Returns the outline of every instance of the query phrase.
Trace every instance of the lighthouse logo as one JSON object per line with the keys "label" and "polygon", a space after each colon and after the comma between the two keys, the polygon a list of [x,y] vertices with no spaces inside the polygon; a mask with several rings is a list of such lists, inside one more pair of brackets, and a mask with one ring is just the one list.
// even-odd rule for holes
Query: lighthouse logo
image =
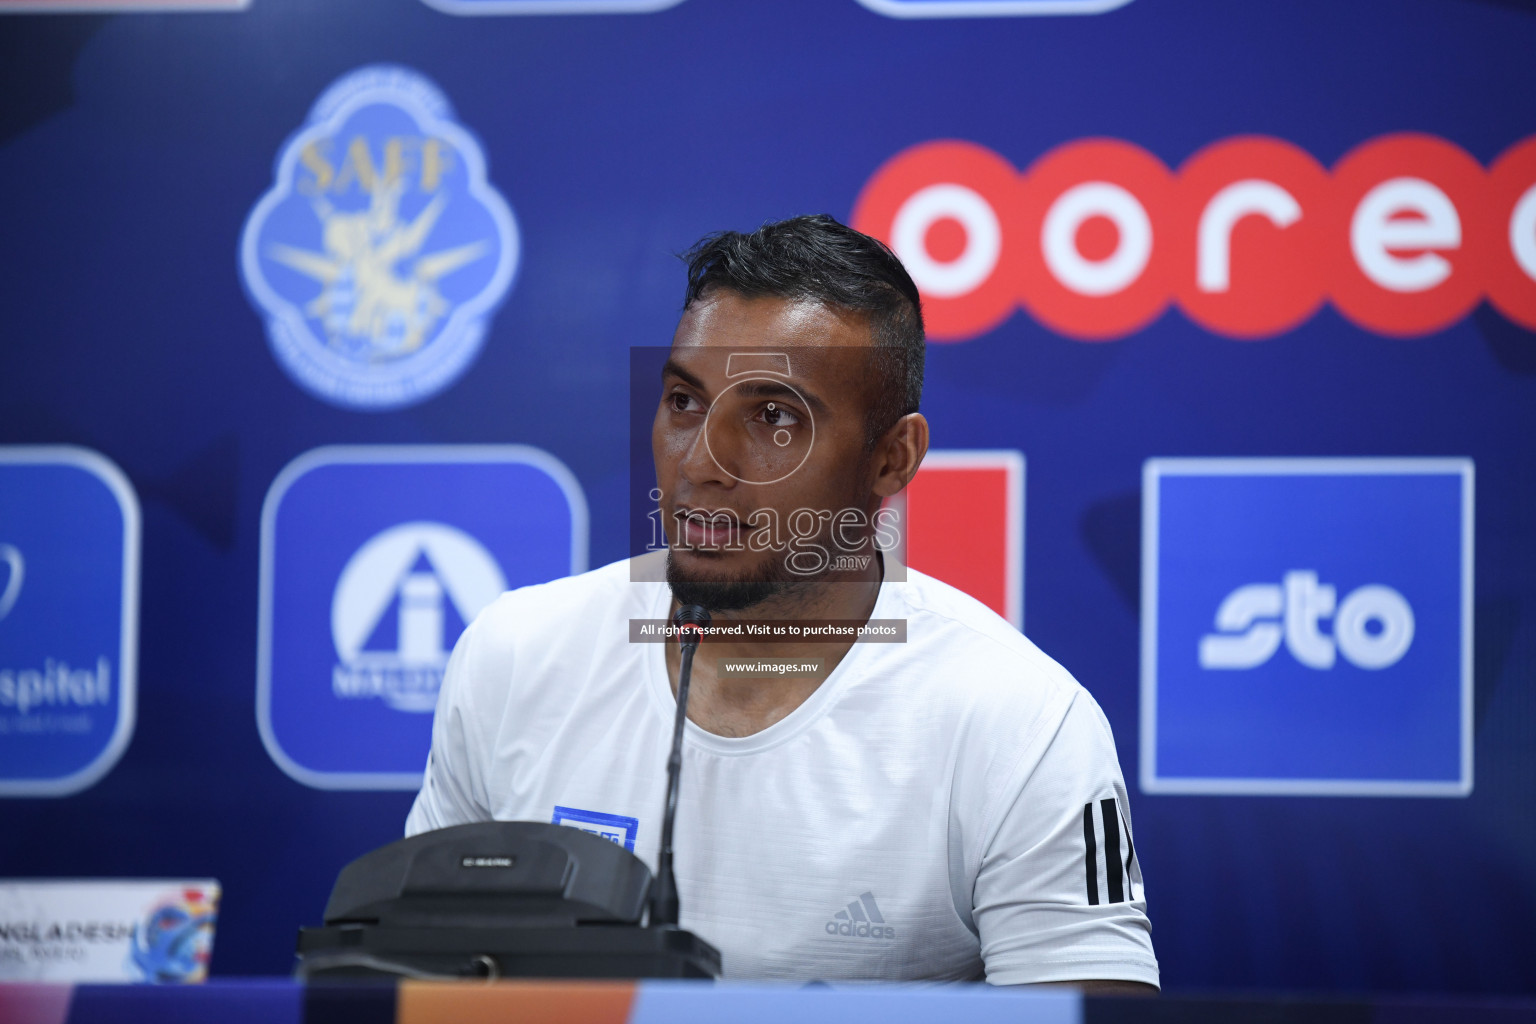
{"label": "lighthouse logo", "polygon": [[331,627],[338,660],[332,672],[333,695],[342,699],[380,699],[397,711],[427,713],[433,710],[452,642],[483,608],[508,587],[505,576],[493,556],[474,538],[453,526],[432,522],[410,522],[387,529],[367,541],[348,561],[337,583],[331,609]]}
{"label": "lighthouse logo", "polygon": [[264,746],[280,770],[304,785],[326,789],[419,789],[431,742],[433,712],[454,648],[471,622],[502,593],[586,570],[587,507],[580,485],[569,469],[548,452],[517,445],[379,446],[330,446],[303,453],[278,474],[263,506],[257,664],[256,723]]}

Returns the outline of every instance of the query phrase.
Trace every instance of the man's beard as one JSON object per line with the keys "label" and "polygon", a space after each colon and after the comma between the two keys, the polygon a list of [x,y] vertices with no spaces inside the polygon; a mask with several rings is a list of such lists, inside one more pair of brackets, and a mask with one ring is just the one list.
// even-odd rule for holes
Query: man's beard
{"label": "man's beard", "polygon": [[667,582],[680,605],[697,604],[711,611],[737,611],[749,608],[798,588],[806,582],[805,578],[791,572],[778,558],[771,555],[752,569],[735,576],[712,573],[686,573],[669,549],[666,568]]}

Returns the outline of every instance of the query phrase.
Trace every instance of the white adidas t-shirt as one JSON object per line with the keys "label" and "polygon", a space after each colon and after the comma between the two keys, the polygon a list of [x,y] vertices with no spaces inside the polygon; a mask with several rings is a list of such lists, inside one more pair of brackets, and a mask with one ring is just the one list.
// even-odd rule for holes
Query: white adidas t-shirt
{"label": "white adidas t-shirt", "polygon": [[[857,643],[807,701],[775,725],[745,738],[718,737],[688,722],[675,844],[682,925],[721,949],[728,979],[985,979],[1000,984],[1109,979],[1159,983],[1125,791],[1109,726],[1093,699],[1068,673],[982,604],[946,584],[908,569],[906,582],[883,584],[872,617],[907,620],[907,643]],[[407,834],[485,819],[561,821],[623,841],[654,870],[675,706],[660,643],[629,643],[629,618],[666,619],[671,595],[665,583],[631,583],[627,561],[588,573],[506,593],[487,608],[463,634],[447,668],[424,782],[406,825]]]}

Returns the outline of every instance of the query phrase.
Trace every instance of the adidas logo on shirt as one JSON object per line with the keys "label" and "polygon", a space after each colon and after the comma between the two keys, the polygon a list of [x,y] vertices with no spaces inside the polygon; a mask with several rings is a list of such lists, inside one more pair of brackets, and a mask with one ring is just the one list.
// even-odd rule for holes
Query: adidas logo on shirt
{"label": "adidas logo on shirt", "polygon": [[885,920],[876,903],[872,892],[865,892],[856,900],[849,903],[845,909],[837,912],[825,927],[828,934],[875,939],[895,939],[895,929],[885,925]]}

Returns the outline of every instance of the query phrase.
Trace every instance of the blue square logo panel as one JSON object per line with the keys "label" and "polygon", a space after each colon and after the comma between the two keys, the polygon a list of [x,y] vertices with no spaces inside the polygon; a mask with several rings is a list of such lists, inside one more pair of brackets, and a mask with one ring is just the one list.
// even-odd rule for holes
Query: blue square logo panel
{"label": "blue square logo panel", "polygon": [[96,451],[70,446],[0,446],[0,796],[65,796],[89,787],[110,771],[128,745],[134,728],[141,519],[138,501],[129,480],[117,466]]}
{"label": "blue square logo panel", "polygon": [[1153,459],[1145,466],[1143,503],[1141,783],[1151,793],[1463,796],[1471,791],[1473,466],[1463,459]]}
{"label": "blue square logo panel", "polygon": [[287,774],[306,785],[327,789],[418,789],[430,744],[432,715],[450,651],[466,626],[503,591],[585,571],[588,534],[587,507],[578,482],[565,466],[546,452],[523,446],[369,446],[320,448],[305,454],[285,468],[270,488],[263,511],[258,669],[258,726],[267,751]]}

